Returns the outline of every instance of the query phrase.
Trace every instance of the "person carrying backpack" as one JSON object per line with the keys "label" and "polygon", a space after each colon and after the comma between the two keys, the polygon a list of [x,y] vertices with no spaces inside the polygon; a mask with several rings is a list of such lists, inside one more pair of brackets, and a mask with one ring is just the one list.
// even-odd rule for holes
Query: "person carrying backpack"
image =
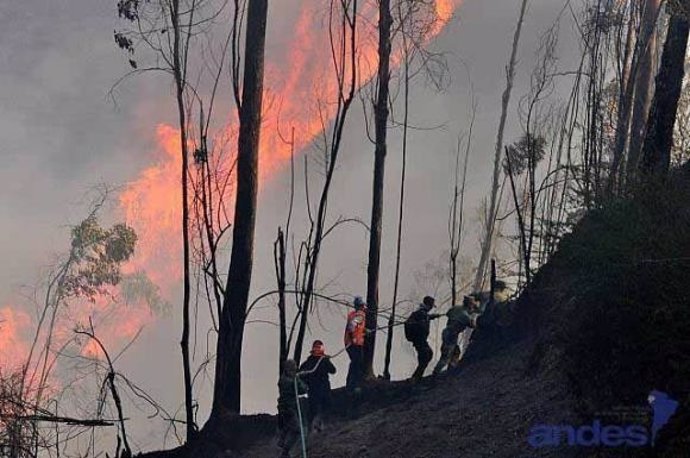
{"label": "person carrying backpack", "polygon": [[441,315],[428,313],[433,309],[436,300],[430,296],[426,296],[423,300],[418,309],[409,316],[404,325],[405,335],[406,339],[412,343],[417,353],[418,365],[411,378],[415,381],[422,378],[427,367],[433,357],[433,351],[428,342],[428,338],[430,330],[430,322]]}
{"label": "person carrying backpack", "polygon": [[336,369],[331,361],[329,356],[325,354],[325,346],[321,340],[314,340],[310,355],[304,363],[300,366],[299,373],[308,386],[309,398],[309,415],[310,423],[313,427],[315,431],[319,432],[323,430],[323,417],[330,407],[331,399],[331,388],[329,374],[336,374]]}

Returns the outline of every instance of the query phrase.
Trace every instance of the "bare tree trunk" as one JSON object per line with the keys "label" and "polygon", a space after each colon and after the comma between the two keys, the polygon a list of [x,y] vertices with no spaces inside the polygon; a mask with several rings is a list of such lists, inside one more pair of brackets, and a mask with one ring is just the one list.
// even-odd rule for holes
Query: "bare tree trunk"
{"label": "bare tree trunk", "polygon": [[484,237],[481,248],[481,256],[473,286],[473,290],[479,290],[483,284],[488,262],[492,249],[495,227],[495,221],[498,209],[499,201],[498,197],[500,185],[500,171],[501,159],[503,156],[503,148],[504,134],[508,111],[514,80],[517,55],[522,28],[528,3],[528,0],[523,0],[521,4],[521,8],[513,40],[510,60],[507,67],[506,86],[502,96],[502,109],[499,124],[495,149],[493,177],[489,210],[485,226]]}
{"label": "bare tree trunk", "polygon": [[282,373],[284,363],[287,359],[288,355],[286,303],[285,299],[286,287],[286,255],[284,234],[281,228],[279,228],[277,238],[274,244],[274,258],[278,288],[279,331],[279,374]]}
{"label": "bare tree trunk", "polygon": [[[331,51],[339,89],[337,109],[333,124],[328,167],[319,202],[316,221],[312,221],[312,228],[309,238],[310,242],[306,244],[307,258],[305,265],[305,277],[302,283],[302,300],[299,319],[299,327],[293,353],[293,359],[299,364],[301,358],[307,325],[307,319],[314,293],[317,270],[325,228],[328,199],[342,140],[345,122],[355,94],[357,70],[357,28],[358,0],[347,2],[340,0],[331,0],[330,7],[329,22]],[[342,15],[340,24],[342,37],[340,43],[334,43],[333,24],[333,13],[337,3],[342,9]]]}
{"label": "bare tree trunk", "polygon": [[461,140],[458,138],[454,179],[454,187],[449,226],[450,244],[450,257],[451,305],[458,305],[457,296],[457,261],[462,243],[462,239],[464,224],[464,209],[466,181],[473,134],[477,105],[473,100],[472,112],[465,152],[462,177],[462,184],[460,184],[460,168]]}
{"label": "bare tree trunk", "polygon": [[392,18],[390,8],[390,0],[380,0],[379,6],[378,83],[377,98],[374,109],[375,115],[375,156],[370,237],[367,277],[367,311],[366,326],[369,331],[366,336],[364,350],[365,372],[368,377],[373,377],[373,362],[375,347],[378,311],[380,260],[383,204],[385,161],[387,150],[387,128],[389,113],[388,105],[390,74],[391,34]]}
{"label": "bare tree trunk", "polygon": [[[610,194],[615,191],[619,180],[619,170],[628,140],[632,113],[632,100],[634,93],[635,85],[632,80],[632,76],[635,72],[637,65],[637,61],[639,54],[638,47],[639,43],[634,47],[633,45],[634,37],[634,23],[635,9],[631,5],[630,10],[630,15],[626,37],[625,49],[621,74],[619,84],[618,108],[616,123],[615,142],[608,186],[608,190]],[[595,35],[599,38],[599,33]]]}
{"label": "bare tree trunk", "polygon": [[[513,198],[514,207],[517,214],[520,243],[521,260],[520,265],[524,265],[526,276],[526,284],[529,284],[531,279],[530,274],[530,261],[526,230],[526,225],[524,220],[523,211],[519,202],[518,193],[515,182],[515,175],[512,166],[513,161],[510,156],[509,150],[506,147],[506,160],[507,170]],[[520,279],[520,275],[518,275],[518,282]]]}
{"label": "bare tree trunk", "polygon": [[181,175],[182,197],[183,278],[183,329],[180,343],[183,363],[183,374],[185,398],[186,432],[187,443],[194,439],[196,429],[193,412],[193,399],[189,347],[190,323],[190,249],[189,220],[188,147],[186,113],[184,103],[186,57],[183,53],[183,41],[181,34],[179,0],[173,0],[171,4],[171,21],[173,25],[174,40],[173,49],[173,70],[176,87],[176,95],[179,121],[182,165]]}
{"label": "bare tree trunk", "polygon": [[386,380],[390,380],[390,367],[392,347],[395,325],[400,272],[402,241],[402,237],[406,175],[409,111],[409,96],[410,76],[409,72],[410,60],[410,55],[404,28],[404,24],[401,24],[403,37],[404,57],[403,69],[404,97],[403,129],[402,148],[402,160],[398,219],[396,253],[396,259],[393,295],[390,314],[387,325],[387,334],[383,376]]}
{"label": "bare tree trunk", "polygon": [[630,142],[626,172],[626,176],[634,180],[634,175],[639,165],[639,159],[645,135],[645,129],[653,92],[653,75],[657,54],[656,25],[660,7],[660,0],[643,0],[645,3],[643,11],[642,23],[640,35],[641,44],[639,47],[641,55],[635,81],[635,95],[633,103],[633,115],[630,136]]}
{"label": "bare tree trunk", "polygon": [[247,23],[243,85],[237,158],[237,188],[234,214],[233,241],[231,257],[218,336],[212,418],[225,410],[239,414],[241,405],[241,356],[248,297],[251,284],[258,181],[258,164],[264,77],[264,56],[268,0],[249,0],[247,10]]}
{"label": "bare tree trunk", "polygon": [[284,233],[281,227],[278,228],[278,235],[274,247],[274,261],[279,297],[278,302],[280,331],[279,332],[279,374],[282,374],[285,361],[287,361],[289,352],[288,329],[285,297],[286,293],[286,262],[287,252],[285,244],[285,240],[289,238],[290,227],[294,205],[294,192],[295,188],[294,171],[294,160],[295,130],[293,126],[291,130],[291,137],[289,142],[290,148],[290,193],[287,220]]}
{"label": "bare tree trunk", "polygon": [[[670,156],[673,139],[673,132],[684,75],[685,58],[688,41],[688,34],[690,29],[688,19],[681,13],[672,14],[669,24],[667,36],[664,46],[660,67],[656,79],[656,88],[648,120],[641,167],[643,175],[662,177],[667,173],[670,165]],[[690,2],[684,1],[685,6]]]}

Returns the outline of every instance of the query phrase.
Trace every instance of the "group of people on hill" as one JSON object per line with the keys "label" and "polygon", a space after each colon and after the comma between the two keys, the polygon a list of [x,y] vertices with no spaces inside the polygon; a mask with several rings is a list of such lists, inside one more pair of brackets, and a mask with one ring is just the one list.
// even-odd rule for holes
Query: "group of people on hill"
{"label": "group of people on hill", "polygon": [[[315,340],[308,358],[299,367],[294,360],[285,361],[279,381],[278,417],[280,434],[279,445],[283,451],[281,457],[289,457],[289,451],[300,439],[304,440],[307,429],[319,432],[323,429],[323,418],[331,403],[330,375],[336,374],[336,368],[325,351],[324,343],[320,340]],[[488,303],[486,294],[478,293],[463,297],[462,305],[453,305],[445,314],[447,321],[442,333],[441,357],[433,370],[434,376],[459,364],[461,352],[458,341],[461,333],[469,328],[476,328],[481,321],[483,312]],[[359,391],[364,380],[365,372],[364,347],[367,332],[366,321],[366,306],[361,297],[355,297],[352,310],[348,313],[344,335],[344,346],[350,360],[345,389],[355,393]],[[420,381],[433,358],[433,351],[428,342],[431,321],[444,315],[431,313],[435,306],[435,299],[427,295],[420,305],[404,322],[405,338],[411,342],[417,353],[417,366],[411,377],[412,381]]]}
{"label": "group of people on hill", "polygon": [[[460,334],[468,328],[473,328],[477,326],[477,320],[480,314],[481,299],[476,295],[464,296],[462,305],[454,305],[446,313],[447,321],[442,333],[441,357],[433,370],[434,375],[441,373],[444,369],[456,366],[459,361],[461,353],[458,341]],[[422,378],[426,369],[433,358],[433,351],[428,342],[431,321],[444,315],[431,313],[435,305],[435,299],[428,295],[405,322],[405,338],[411,342],[417,353],[418,365],[411,378],[416,381]]]}

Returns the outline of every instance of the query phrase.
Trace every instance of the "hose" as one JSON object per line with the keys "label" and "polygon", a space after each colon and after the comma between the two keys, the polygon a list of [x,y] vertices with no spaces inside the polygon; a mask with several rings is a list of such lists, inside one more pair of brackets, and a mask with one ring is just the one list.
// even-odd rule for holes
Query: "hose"
{"label": "hose", "polygon": [[302,411],[301,406],[300,397],[298,387],[298,378],[296,375],[294,378],[294,385],[295,393],[298,415],[299,424],[300,428],[301,444],[302,450],[302,458],[307,458],[306,442],[306,438],[304,428]]}

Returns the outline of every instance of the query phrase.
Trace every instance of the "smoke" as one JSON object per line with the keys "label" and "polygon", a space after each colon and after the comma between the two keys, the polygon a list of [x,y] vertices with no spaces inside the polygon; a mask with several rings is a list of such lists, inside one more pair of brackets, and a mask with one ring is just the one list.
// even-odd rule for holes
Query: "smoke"
{"label": "smoke", "polygon": [[[322,136],[336,110],[339,90],[334,73],[325,11],[308,2],[301,2],[292,35],[282,44],[281,55],[267,58],[265,103],[260,149],[260,182],[264,183],[289,165],[292,147],[285,140],[292,128],[295,132],[295,152],[299,153]],[[120,211],[126,222],[134,227],[139,237],[136,257],[129,270],[146,272],[168,297],[181,278],[181,200],[180,177],[181,163],[178,128],[161,123],[155,131],[158,144],[157,161],[140,172],[137,178],[128,184],[119,197]],[[375,2],[365,2],[362,8],[358,36],[358,80],[360,85],[367,85],[376,74],[377,49],[376,24],[377,11]],[[436,0],[430,13],[436,16],[428,19],[430,27],[422,32],[421,39],[428,42],[439,34],[461,2],[457,0]],[[233,142],[236,132],[236,117],[233,113],[231,122],[214,135],[216,155],[223,149],[232,149],[223,153],[224,170],[230,170],[235,156]],[[399,45],[393,52],[393,64],[398,66],[403,56]],[[231,216],[233,199],[231,195],[226,201],[225,211]]]}

